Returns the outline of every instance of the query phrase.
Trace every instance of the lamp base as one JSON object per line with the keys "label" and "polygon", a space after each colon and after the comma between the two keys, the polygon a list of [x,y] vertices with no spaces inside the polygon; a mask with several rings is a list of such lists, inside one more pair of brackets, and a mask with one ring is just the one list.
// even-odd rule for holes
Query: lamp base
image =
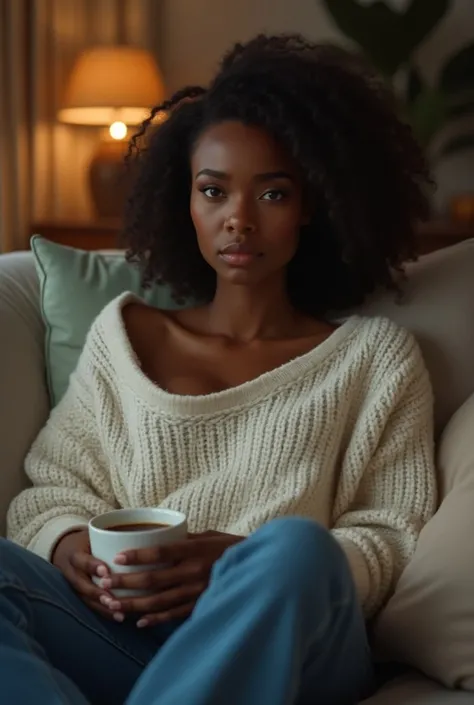
{"label": "lamp base", "polygon": [[122,218],[130,187],[130,177],[127,171],[124,161],[128,146],[127,141],[101,141],[90,163],[89,176],[90,191],[96,216],[101,219]]}

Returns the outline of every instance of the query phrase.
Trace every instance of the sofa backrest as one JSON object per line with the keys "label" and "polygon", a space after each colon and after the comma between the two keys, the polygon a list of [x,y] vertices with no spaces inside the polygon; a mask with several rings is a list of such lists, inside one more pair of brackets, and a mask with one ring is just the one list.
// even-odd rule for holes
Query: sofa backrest
{"label": "sofa backrest", "polygon": [[6,510],[11,500],[26,484],[26,479],[22,471],[24,456],[38,432],[46,420],[49,411],[44,372],[44,329],[39,306],[39,286],[31,253],[13,253],[0,256],[0,536],[4,535]]}

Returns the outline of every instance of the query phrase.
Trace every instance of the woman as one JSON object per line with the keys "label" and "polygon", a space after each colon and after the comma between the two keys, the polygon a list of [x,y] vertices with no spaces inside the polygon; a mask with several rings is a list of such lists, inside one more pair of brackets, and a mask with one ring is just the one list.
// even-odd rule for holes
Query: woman
{"label": "woman", "polygon": [[[179,301],[193,298],[202,304],[171,312],[159,312],[126,293],[108,305],[94,323],[67,393],[31,449],[25,465],[33,486],[14,500],[9,513],[10,542],[0,544],[0,632],[2,675],[14,703],[129,703],[133,705],[282,705],[320,702],[329,705],[353,705],[373,688],[365,621],[381,608],[414,550],[419,531],[434,511],[435,491],[432,450],[432,400],[427,374],[413,337],[386,320],[352,317],[338,327],[328,316],[356,304],[378,286],[396,287],[394,273],[413,251],[415,221],[426,214],[425,186],[429,180],[423,158],[407,127],[398,121],[390,96],[376,80],[340,51],[311,45],[299,37],[259,37],[230,51],[209,88],[186,88],[152,112],[168,111],[168,120],[155,130],[148,119],[137,138],[136,180],[125,224],[130,257],[141,264],[145,283],[167,282]],[[116,507],[163,505],[188,514],[191,538],[165,549],[120,554],[115,561],[146,565],[161,560],[168,568],[119,576],[90,555],[86,526],[90,517]],[[152,588],[152,597],[116,599],[109,591],[117,587]]]}

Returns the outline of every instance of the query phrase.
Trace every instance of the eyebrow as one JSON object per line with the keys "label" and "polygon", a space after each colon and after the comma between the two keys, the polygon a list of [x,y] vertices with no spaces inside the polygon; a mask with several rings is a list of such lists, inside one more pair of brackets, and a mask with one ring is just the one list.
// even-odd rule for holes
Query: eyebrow
{"label": "eyebrow", "polygon": [[[272,172],[267,172],[254,175],[254,180],[261,182],[270,180],[275,179],[282,179],[293,180],[293,178],[288,172],[284,171],[276,171]],[[203,169],[196,174],[196,179],[201,176],[205,175],[224,180],[229,180],[230,178],[229,174],[219,171],[211,169]]]}

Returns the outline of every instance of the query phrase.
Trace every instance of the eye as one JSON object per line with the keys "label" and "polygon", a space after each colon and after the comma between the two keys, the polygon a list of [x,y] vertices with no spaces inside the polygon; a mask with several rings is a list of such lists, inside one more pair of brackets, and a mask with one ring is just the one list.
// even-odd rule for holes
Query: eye
{"label": "eye", "polygon": [[224,195],[222,190],[220,188],[213,186],[207,186],[205,187],[200,189],[200,190],[207,198],[211,199],[215,199],[220,197]]}
{"label": "eye", "polygon": [[287,194],[280,189],[271,189],[266,192],[261,196],[261,200],[274,201],[280,201],[284,199]]}

